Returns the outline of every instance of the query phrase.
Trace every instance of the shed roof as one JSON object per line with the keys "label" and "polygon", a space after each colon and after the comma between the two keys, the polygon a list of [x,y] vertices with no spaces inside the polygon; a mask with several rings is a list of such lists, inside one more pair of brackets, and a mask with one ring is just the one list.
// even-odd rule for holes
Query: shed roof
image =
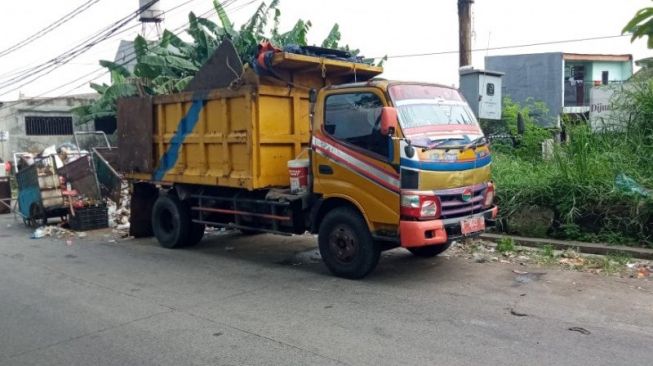
{"label": "shed roof", "polygon": [[567,53],[563,53],[563,59],[570,61],[592,61],[615,62],[632,62],[633,58],[632,54],[589,54]]}

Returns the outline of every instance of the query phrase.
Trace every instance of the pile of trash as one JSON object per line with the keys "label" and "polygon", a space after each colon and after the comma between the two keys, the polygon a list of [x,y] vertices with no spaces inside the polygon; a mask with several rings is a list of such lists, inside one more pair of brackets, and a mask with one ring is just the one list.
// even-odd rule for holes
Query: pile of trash
{"label": "pile of trash", "polygon": [[19,171],[27,167],[34,165],[37,160],[49,157],[53,157],[55,166],[57,169],[63,167],[63,166],[76,160],[83,156],[89,155],[89,151],[80,149],[74,143],[64,143],[58,146],[52,145],[44,149],[38,153],[16,153],[18,168]]}
{"label": "pile of trash", "polygon": [[109,226],[124,236],[128,234],[130,226],[129,220],[130,214],[130,194],[128,184],[123,184],[121,191],[121,197],[118,203],[108,200],[107,201],[109,220]]}
{"label": "pile of trash", "polygon": [[63,228],[59,226],[43,226],[36,229],[32,234],[31,239],[40,239],[46,237],[50,237],[60,239],[68,238],[77,236],[73,231]]}
{"label": "pile of trash", "polygon": [[653,264],[646,262],[639,262],[637,263],[628,263],[627,266],[630,272],[631,272],[630,277],[635,278],[641,279],[646,278],[650,278],[653,271]]}

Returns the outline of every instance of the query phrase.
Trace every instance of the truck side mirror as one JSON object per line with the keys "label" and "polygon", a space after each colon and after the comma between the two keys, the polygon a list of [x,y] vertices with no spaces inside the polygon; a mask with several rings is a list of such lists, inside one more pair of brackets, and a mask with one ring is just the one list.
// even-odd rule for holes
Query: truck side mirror
{"label": "truck side mirror", "polygon": [[316,103],[317,99],[317,90],[313,88],[309,90],[309,102],[313,104],[314,103]]}
{"label": "truck side mirror", "polygon": [[380,131],[382,135],[386,136],[390,135],[394,135],[398,127],[398,117],[397,110],[393,107],[383,107],[382,110]]}

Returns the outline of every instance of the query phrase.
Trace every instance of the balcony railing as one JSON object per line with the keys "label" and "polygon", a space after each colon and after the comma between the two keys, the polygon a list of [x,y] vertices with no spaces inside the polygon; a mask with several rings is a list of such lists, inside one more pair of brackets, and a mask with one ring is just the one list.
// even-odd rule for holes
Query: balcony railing
{"label": "balcony railing", "polygon": [[565,81],[564,88],[564,107],[574,107],[589,106],[589,99],[590,91],[594,84],[593,82],[575,81]]}
{"label": "balcony railing", "polygon": [[[565,81],[564,86],[564,107],[590,107],[590,91],[593,87],[602,85],[601,83],[592,81],[589,82],[585,81],[572,81],[574,82]],[[610,81],[608,85],[621,84],[621,81]]]}

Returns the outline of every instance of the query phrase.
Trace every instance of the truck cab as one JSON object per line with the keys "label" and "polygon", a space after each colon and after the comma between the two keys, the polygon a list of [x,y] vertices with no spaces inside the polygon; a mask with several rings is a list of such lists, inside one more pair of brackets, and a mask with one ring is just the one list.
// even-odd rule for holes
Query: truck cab
{"label": "truck cab", "polygon": [[[448,248],[453,241],[480,233],[496,219],[498,209],[494,204],[494,187],[490,177],[491,156],[487,142],[470,108],[456,89],[434,84],[410,83],[374,79],[367,82],[327,87],[320,91],[316,102],[311,141],[312,159],[313,193],[319,196],[323,206],[331,208],[326,214],[316,216],[314,227],[318,227],[320,249],[327,266],[335,273],[341,275],[360,275],[376,262],[379,250],[400,246],[421,257],[435,256]],[[358,234],[354,226],[361,224],[370,232],[369,236]],[[365,245],[375,246],[365,259]],[[356,266],[361,272],[351,271]]]}

